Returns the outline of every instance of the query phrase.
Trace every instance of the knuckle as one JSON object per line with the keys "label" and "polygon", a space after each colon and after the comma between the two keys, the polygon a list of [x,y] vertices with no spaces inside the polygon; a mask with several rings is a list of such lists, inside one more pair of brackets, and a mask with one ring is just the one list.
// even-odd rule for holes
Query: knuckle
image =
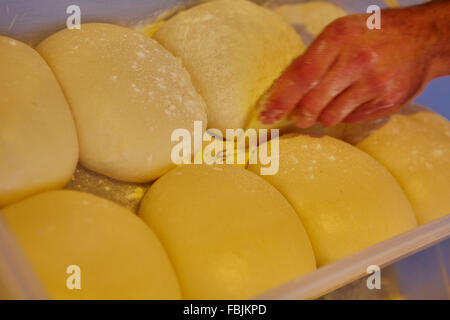
{"label": "knuckle", "polygon": [[354,64],[367,66],[371,66],[375,65],[378,61],[378,54],[374,51],[370,49],[361,49],[354,52],[350,55],[350,58]]}

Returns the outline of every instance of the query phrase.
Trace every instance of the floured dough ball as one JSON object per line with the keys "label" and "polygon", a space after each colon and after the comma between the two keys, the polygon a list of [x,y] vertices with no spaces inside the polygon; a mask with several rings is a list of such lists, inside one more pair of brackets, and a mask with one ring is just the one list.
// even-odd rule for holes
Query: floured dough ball
{"label": "floured dough ball", "polygon": [[[319,138],[303,135],[279,138],[279,171],[273,175],[262,176],[280,191],[294,207],[305,227],[311,240],[318,265],[322,266],[352,254],[415,227],[416,222],[412,208],[401,188],[389,172],[372,158],[363,152],[344,142],[327,136]],[[250,165],[249,170],[260,173],[261,164]],[[272,148],[270,140],[268,147]]]}
{"label": "floured dough ball", "polygon": [[149,37],[153,37],[153,36],[155,33],[165,22],[164,20],[156,22],[145,25],[143,28],[135,29],[137,30],[143,34]]}
{"label": "floured dough ball", "polygon": [[[329,23],[338,18],[347,15],[344,10],[330,3],[313,1],[312,2],[280,5],[276,3],[273,4],[273,11],[294,27],[300,27],[298,30],[301,35],[306,29],[311,35],[306,34],[306,41],[310,35],[317,36],[325,27]],[[259,119],[259,115],[263,107],[267,96],[260,99],[247,124],[247,128],[253,128],[258,129],[263,128],[267,129],[274,128],[279,128],[281,134],[294,133],[310,134],[308,133],[327,135],[338,138],[342,138],[344,127],[342,123],[332,127],[326,127],[320,124],[317,124],[310,128],[305,129],[296,127],[295,123],[287,116],[275,124],[271,125],[263,125]]]}
{"label": "floured dough ball", "polygon": [[75,169],[78,158],[78,143],[73,119],[67,102],[53,74],[48,66],[35,50],[21,42],[0,35],[0,190],[0,207],[21,199],[29,195],[45,190],[53,189],[62,187],[70,178]]}
{"label": "floured dough ball", "polygon": [[245,135],[239,132],[235,136],[241,137],[238,139],[226,139],[222,137],[220,133],[216,130],[209,129],[204,133],[203,138],[202,150],[200,150],[195,154],[193,164],[227,164],[238,165],[244,168],[246,168],[249,158],[249,142],[248,138],[244,141],[240,139],[245,138]]}
{"label": "floured dough ball", "polygon": [[[1,214],[32,266],[51,298],[58,299],[180,299],[180,292],[174,271],[165,251],[151,230],[131,212],[111,202],[86,193],[71,191],[54,191],[37,195],[2,209]],[[67,281],[71,275],[79,275],[80,289],[69,290],[66,284],[77,285],[77,280]],[[79,266],[79,273],[73,270],[67,273],[68,266]]]}
{"label": "floured dough ball", "polygon": [[281,5],[273,10],[284,18],[290,25],[303,25],[313,36],[317,36],[328,24],[336,19],[347,15],[346,11],[331,3],[320,1],[310,1],[306,3],[292,4]]}
{"label": "floured dough ball", "polygon": [[37,48],[53,69],[62,86],[72,108],[80,141],[80,161],[87,168],[116,179],[131,182],[145,182],[155,179],[173,166],[170,156],[172,146],[171,135],[174,130],[184,128],[189,130],[192,135],[195,120],[199,120],[206,128],[206,108],[203,100],[194,89],[189,76],[179,61],[166,50],[153,40],[135,31],[114,25],[93,23],[82,25],[80,30],[62,30],[43,41]]}
{"label": "floured dough ball", "polygon": [[428,126],[430,126],[439,131],[443,134],[450,138],[450,124],[449,120],[425,107],[420,105],[412,104],[408,104],[400,109],[398,113],[407,115],[411,118],[420,122]]}
{"label": "floured dough ball", "polygon": [[205,99],[208,109],[208,127],[222,130],[240,128],[245,126],[257,101],[295,57],[303,51],[304,46],[299,36],[282,18],[269,10],[244,0],[216,0],[199,5],[178,14],[164,23],[156,32],[153,37],[176,56],[180,57],[192,77],[194,85]]}
{"label": "floured dough ball", "polygon": [[151,226],[167,250],[176,270],[185,299],[240,299],[249,298],[315,269],[315,262],[310,242],[302,225],[291,206],[276,189],[256,175],[238,166],[226,165],[186,165],[174,169],[154,183],[142,202],[139,215]]}
{"label": "floured dough ball", "polygon": [[419,224],[423,224],[450,213],[450,139],[448,135],[448,121],[426,110],[409,113],[406,109],[401,112],[410,114],[397,114],[370,121],[348,125],[345,132],[345,139],[376,159],[390,171],[398,181],[407,195],[414,209]]}

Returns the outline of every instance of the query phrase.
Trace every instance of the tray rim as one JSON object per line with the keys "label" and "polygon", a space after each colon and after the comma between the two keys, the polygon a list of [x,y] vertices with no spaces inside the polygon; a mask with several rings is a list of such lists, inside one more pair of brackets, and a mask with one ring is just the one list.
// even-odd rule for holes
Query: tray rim
{"label": "tray rim", "polygon": [[423,250],[449,238],[450,238],[450,213],[444,216],[379,243],[369,247],[354,254],[322,267],[314,271],[279,286],[253,298],[256,300],[292,300],[313,299],[317,298],[354,281],[366,275],[366,268],[371,265],[376,265],[382,268],[413,254]]}

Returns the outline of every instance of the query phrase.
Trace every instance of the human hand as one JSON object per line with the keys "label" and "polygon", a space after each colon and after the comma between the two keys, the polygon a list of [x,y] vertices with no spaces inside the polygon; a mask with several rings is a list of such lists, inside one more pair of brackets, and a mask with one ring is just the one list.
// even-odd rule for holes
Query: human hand
{"label": "human hand", "polygon": [[432,78],[443,75],[439,64],[441,60],[436,57],[441,39],[441,35],[432,21],[435,17],[434,11],[425,6],[402,9],[386,10],[381,12],[381,29],[368,29],[366,25],[367,15],[351,15],[337,19],[326,27],[305,52],[292,63],[275,83],[263,105],[260,119],[263,124],[273,124],[289,114],[298,127],[307,128],[319,121],[325,125],[332,126],[342,121],[351,122],[373,119],[397,111],[400,107],[414,98]]}

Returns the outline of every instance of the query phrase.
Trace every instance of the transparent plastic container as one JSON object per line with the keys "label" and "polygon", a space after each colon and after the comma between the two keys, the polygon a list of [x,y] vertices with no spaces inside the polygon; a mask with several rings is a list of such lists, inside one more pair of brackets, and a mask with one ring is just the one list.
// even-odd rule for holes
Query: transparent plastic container
{"label": "transparent plastic container", "polygon": [[[387,240],[333,263],[320,268],[313,272],[270,291],[256,298],[259,299],[310,299],[320,297],[357,280],[366,275],[368,267],[374,265],[381,268],[394,266],[396,270],[397,289],[403,298],[425,299],[430,296],[439,299],[449,299],[450,295],[448,279],[450,272],[450,214],[443,217]],[[437,277],[438,284],[442,284],[444,290],[437,288],[425,290],[436,281],[429,281]],[[439,269],[433,268],[427,268],[427,264],[437,265]],[[423,293],[428,291],[432,292],[428,295]],[[383,278],[383,270],[381,270],[381,278]],[[366,285],[364,290],[369,291]]]}
{"label": "transparent plastic container", "polygon": [[[321,297],[335,299],[343,298],[356,299],[360,298],[375,299],[450,299],[450,214],[441,218],[368,248],[310,273],[263,294],[254,299],[312,299]],[[0,299],[46,299],[47,295],[18,247],[4,222],[0,219]],[[365,278],[355,289],[355,285],[343,287],[351,283],[358,284],[358,280],[367,274],[367,268],[374,265],[379,266],[381,270],[381,279],[389,280],[389,286],[386,291],[382,284],[381,292],[375,289],[371,290],[365,285]],[[383,276],[387,269],[388,277]]]}
{"label": "transparent plastic container", "polygon": [[[358,298],[375,299],[379,298],[434,299],[450,299],[450,214],[439,219],[359,252],[256,297],[258,299],[311,299],[321,297],[325,299]],[[37,43],[55,31],[64,28],[67,17],[66,8],[74,2],[70,0],[42,0],[38,1],[18,0],[0,0],[0,34],[18,39],[32,45]],[[164,0],[100,0],[96,1],[78,0],[82,15],[82,23],[91,22],[106,22],[129,26],[133,26],[144,20],[154,20],[163,13],[170,14],[181,8],[191,5],[192,1]],[[47,295],[26,260],[4,222],[0,218],[0,299],[46,299]],[[381,268],[381,278],[393,281],[384,295],[375,289],[370,291],[366,286],[367,266],[376,265]],[[341,6],[349,13],[364,12],[368,5],[373,3],[385,8],[387,4],[380,0],[360,1],[337,1],[331,1]],[[301,0],[270,0],[270,7],[286,3],[305,2]],[[420,0],[398,0],[399,5],[412,5],[422,3]],[[262,4],[267,1],[254,1]]]}

